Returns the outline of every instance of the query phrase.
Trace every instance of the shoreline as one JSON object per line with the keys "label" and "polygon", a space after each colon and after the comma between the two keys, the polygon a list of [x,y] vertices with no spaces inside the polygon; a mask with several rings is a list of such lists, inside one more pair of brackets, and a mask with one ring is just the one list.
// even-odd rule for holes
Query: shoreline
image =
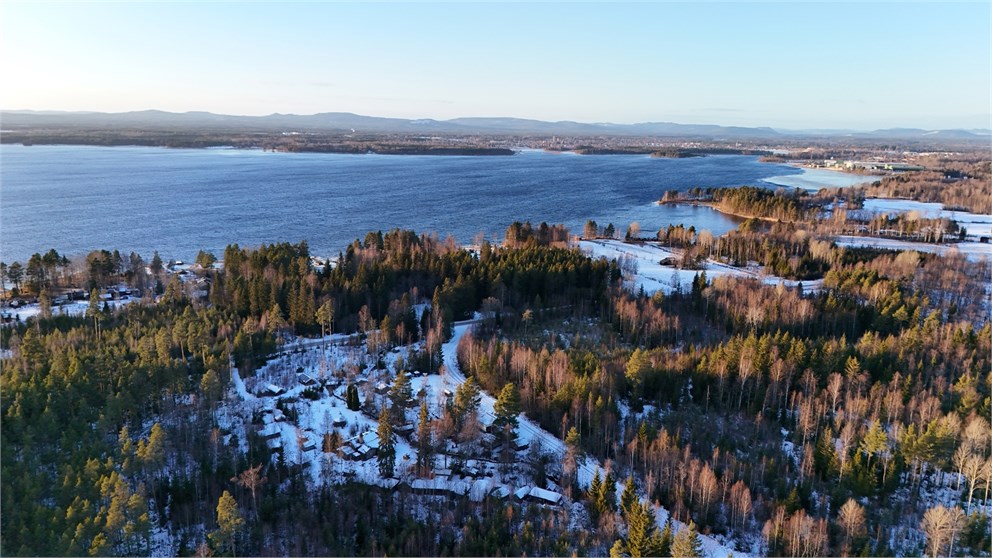
{"label": "shoreline", "polygon": [[157,142],[136,143],[130,142],[112,142],[42,141],[0,141],[0,146],[43,147],[56,147],[151,148],[201,150],[232,150],[255,151],[278,153],[308,153],[358,155],[420,155],[443,156],[512,156],[518,154],[519,149],[479,147],[449,147],[423,148],[399,145],[374,147],[365,149],[345,146],[317,146],[310,148],[291,148],[254,145],[235,145],[220,142],[201,145],[173,145]]}
{"label": "shoreline", "polygon": [[[724,215],[743,220],[756,219],[767,222],[774,223],[784,222],[771,217],[761,217],[752,215],[733,212],[720,207],[717,203],[709,201],[689,200],[673,200],[669,201],[657,200],[654,204],[658,206],[671,205],[683,205],[701,207],[706,207]],[[788,223],[793,221],[784,221]]]}
{"label": "shoreline", "polygon": [[762,182],[777,186],[800,189],[813,192],[829,188],[847,188],[870,183],[881,179],[883,175],[870,175],[846,172],[838,169],[813,168],[794,163],[767,163],[787,166],[801,170],[799,174],[780,175],[764,178]]}

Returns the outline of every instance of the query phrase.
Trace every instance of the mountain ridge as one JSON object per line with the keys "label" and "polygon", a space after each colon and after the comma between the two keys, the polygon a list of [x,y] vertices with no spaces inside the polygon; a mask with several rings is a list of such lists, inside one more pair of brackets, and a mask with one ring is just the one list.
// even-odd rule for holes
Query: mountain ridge
{"label": "mountain ridge", "polygon": [[877,130],[821,129],[800,130],[778,129],[766,126],[751,127],[710,124],[688,124],[660,121],[620,124],[605,122],[591,123],[568,120],[552,121],[511,117],[461,117],[444,120],[429,118],[414,119],[370,116],[347,112],[326,112],[304,115],[289,113],[273,113],[261,116],[219,114],[205,111],[172,112],[155,109],[124,112],[0,110],[0,124],[6,130],[47,127],[58,128],[140,127],[149,129],[194,128],[270,132],[413,133],[431,132],[457,134],[612,136],[703,137],[713,139],[793,139],[799,136],[822,137],[849,137],[865,139],[923,139],[988,140],[992,135],[992,130],[972,129],[935,129],[897,127]]}

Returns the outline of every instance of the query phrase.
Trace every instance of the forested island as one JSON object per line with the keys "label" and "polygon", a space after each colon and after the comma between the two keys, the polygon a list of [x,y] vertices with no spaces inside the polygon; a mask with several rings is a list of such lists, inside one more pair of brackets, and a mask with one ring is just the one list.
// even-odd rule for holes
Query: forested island
{"label": "forested island", "polygon": [[[404,230],[368,233],[331,258],[317,257],[305,243],[228,247],[222,254],[200,253],[192,265],[104,249],[73,261],[54,250],[3,267],[5,299],[28,303],[35,314],[2,327],[2,552],[13,555],[436,555],[557,554],[695,556],[733,553],[801,556],[983,553],[989,545],[992,436],[989,427],[992,337],[987,300],[988,264],[961,256],[839,246],[804,224],[808,207],[797,198],[743,189],[710,195],[776,219],[751,219],[723,238],[679,225],[648,236],[631,226],[623,243],[615,227],[588,223],[580,239],[561,225],[513,223],[501,243],[466,247]],[[671,253],[661,278],[629,254]],[[765,269],[760,276],[745,271],[754,263]]]}

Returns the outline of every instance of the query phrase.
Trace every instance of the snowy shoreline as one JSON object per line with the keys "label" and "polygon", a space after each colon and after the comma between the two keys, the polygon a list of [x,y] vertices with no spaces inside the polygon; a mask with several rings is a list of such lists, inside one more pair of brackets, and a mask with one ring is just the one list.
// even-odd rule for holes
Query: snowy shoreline
{"label": "snowy shoreline", "polygon": [[844,188],[874,182],[882,177],[878,175],[858,175],[836,170],[824,169],[813,169],[792,164],[791,166],[803,171],[799,174],[775,176],[763,179],[760,181],[770,184],[801,189],[809,191],[816,191],[826,188]]}

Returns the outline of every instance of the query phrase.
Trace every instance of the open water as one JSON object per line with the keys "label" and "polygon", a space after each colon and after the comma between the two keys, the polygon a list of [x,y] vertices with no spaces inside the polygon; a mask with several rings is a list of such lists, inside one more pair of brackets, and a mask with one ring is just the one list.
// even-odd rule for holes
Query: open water
{"label": "open water", "polygon": [[635,220],[646,234],[679,222],[719,235],[736,227],[735,221],[708,208],[652,204],[666,190],[765,184],[760,179],[802,172],[792,167],[758,162],[756,157],[730,156],[672,159],[617,155],[585,156],[528,151],[512,156],[397,156],[262,152],[256,150],[4,145],[0,149],[0,261],[24,261],[33,253],[54,249],[71,256],[102,248],[138,253],[148,260],[156,249],[164,259],[190,259],[202,248],[220,256],[226,245],[256,246],[263,243],[307,241],[314,255],[333,256],[369,231],[401,228],[453,237],[460,243],[471,243],[480,233],[497,240],[514,220],[565,224],[578,234],[588,218],[604,226],[611,221],[621,233]]}

